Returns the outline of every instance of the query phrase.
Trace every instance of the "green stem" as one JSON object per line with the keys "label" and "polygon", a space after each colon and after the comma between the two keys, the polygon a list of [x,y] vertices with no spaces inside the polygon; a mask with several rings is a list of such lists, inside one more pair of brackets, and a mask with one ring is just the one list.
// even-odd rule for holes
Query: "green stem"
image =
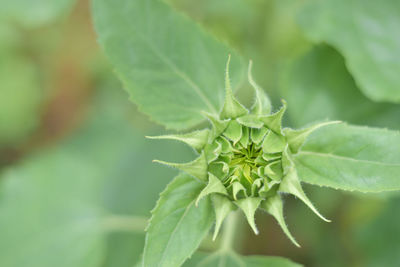
{"label": "green stem", "polygon": [[115,215],[111,215],[103,219],[103,226],[107,231],[114,232],[134,232],[143,233],[146,227],[148,220],[148,218],[139,216],[135,216]]}
{"label": "green stem", "polygon": [[232,251],[236,233],[235,233],[238,221],[238,217],[239,213],[237,212],[232,212],[227,218],[224,224],[223,234],[222,237],[221,246],[219,250],[225,252]]}

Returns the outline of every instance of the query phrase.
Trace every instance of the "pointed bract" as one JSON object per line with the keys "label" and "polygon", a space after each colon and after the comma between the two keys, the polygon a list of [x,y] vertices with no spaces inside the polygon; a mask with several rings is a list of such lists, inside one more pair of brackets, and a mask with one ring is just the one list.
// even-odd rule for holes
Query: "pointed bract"
{"label": "pointed bract", "polygon": [[271,102],[269,98],[265,93],[261,87],[255,82],[252,76],[252,61],[249,62],[248,73],[248,79],[250,84],[251,84],[255,91],[255,101],[252,108],[251,113],[258,115],[265,115],[270,113],[271,111]]}
{"label": "pointed bract", "polygon": [[250,128],[255,128],[259,129],[263,127],[264,123],[259,120],[257,115],[249,114],[247,115],[245,115],[236,119],[239,123]]}
{"label": "pointed bract", "polygon": [[255,224],[255,213],[259,206],[262,200],[262,198],[249,197],[247,198],[246,198],[235,201],[235,203],[244,213],[249,224],[253,230],[255,234],[258,234],[258,230]]}
{"label": "pointed bract", "polygon": [[246,189],[240,182],[236,181],[237,182],[233,182],[231,186],[232,186],[232,194],[234,199],[237,200],[237,195],[240,193],[238,192],[243,192],[246,197],[247,197],[247,194]]}
{"label": "pointed bract", "polygon": [[274,217],[282,229],[283,231],[291,241],[292,243],[298,247],[300,247],[300,246],[290,232],[285,222],[283,214],[283,203],[281,198],[278,193],[277,195],[268,198],[264,201],[261,204],[261,208],[263,208],[264,209]]}
{"label": "pointed bract", "polygon": [[220,120],[219,118],[212,114],[206,112],[202,112],[203,115],[209,120],[212,125],[212,132],[209,137],[209,141],[211,141],[215,139],[217,137],[223,132],[224,132],[229,123],[229,120]]}
{"label": "pointed bract", "polygon": [[191,162],[185,163],[171,163],[163,161],[157,160],[152,161],[155,162],[159,163],[176,168],[183,171],[192,176],[202,181],[207,181],[207,177],[208,173],[207,171],[208,167],[206,158],[204,152],[202,152],[198,158]]}
{"label": "pointed bract", "polygon": [[259,129],[252,128],[251,131],[251,137],[252,141],[256,144],[260,144],[263,140],[267,133],[268,133],[269,129],[265,127],[263,127]]}
{"label": "pointed bract", "polygon": [[219,232],[221,226],[224,220],[230,212],[235,210],[235,207],[231,201],[226,197],[222,195],[214,194],[210,196],[213,204],[216,218],[215,229],[214,228],[213,240],[215,240]]}
{"label": "pointed bract", "polygon": [[209,174],[209,180],[207,185],[200,193],[197,199],[196,200],[195,205],[198,206],[198,202],[204,197],[210,194],[215,193],[222,194],[228,196],[228,193],[225,187],[222,183],[217,177],[210,173]]}
{"label": "pointed bract", "polygon": [[277,112],[273,114],[266,116],[260,116],[260,119],[265,125],[266,126],[273,131],[278,134],[282,134],[282,119],[284,114],[286,110],[286,101],[282,100],[282,104],[283,104],[280,110]]}
{"label": "pointed bract", "polygon": [[265,136],[262,147],[263,147],[263,152],[271,154],[281,152],[283,151],[286,145],[286,143],[284,137],[279,135],[272,131],[269,131],[267,135]]}
{"label": "pointed bract", "polygon": [[146,138],[153,139],[166,139],[175,140],[183,142],[187,144],[193,148],[198,152],[202,152],[201,151],[207,143],[210,130],[206,129],[198,131],[196,131],[185,134],[169,135],[155,136],[146,136]]}
{"label": "pointed bract", "polygon": [[295,196],[305,203],[313,212],[323,220],[327,222],[331,221],[327,219],[321,215],[308,198],[305,194],[302,188],[296,172],[295,168],[291,168],[287,175],[284,177],[280,185],[279,190],[281,192],[287,193],[291,194]]}
{"label": "pointed bract", "polygon": [[241,138],[243,133],[242,131],[242,127],[237,121],[233,120],[232,122],[231,120],[228,126],[222,134],[231,140],[232,140],[235,145]]}
{"label": "pointed bract", "polygon": [[220,114],[220,119],[224,120],[225,119],[234,119],[241,116],[248,114],[248,110],[241,104],[239,102],[235,97],[233,94],[230,81],[229,72],[230,57],[229,55],[228,60],[226,66],[225,87],[225,99],[224,104],[222,110]]}
{"label": "pointed bract", "polygon": [[304,129],[296,130],[288,128],[284,129],[284,135],[286,136],[287,140],[288,143],[292,153],[294,154],[298,153],[299,150],[306,140],[309,135],[314,131],[320,128],[328,125],[341,123],[341,121],[331,121],[327,122],[319,123]]}

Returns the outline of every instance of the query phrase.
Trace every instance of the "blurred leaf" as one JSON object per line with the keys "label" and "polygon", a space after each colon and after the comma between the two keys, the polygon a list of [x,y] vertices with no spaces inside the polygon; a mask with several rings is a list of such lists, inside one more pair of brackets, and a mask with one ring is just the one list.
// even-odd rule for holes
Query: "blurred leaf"
{"label": "blurred leaf", "polygon": [[20,267],[71,266],[98,266],[102,260],[104,251],[102,220],[105,214],[98,204],[99,198],[100,180],[98,179],[101,174],[78,153],[68,153],[60,151],[52,151],[45,154],[39,155],[16,168],[9,170],[2,175],[0,211],[0,227],[1,231],[0,248],[0,265]]}
{"label": "blurred leaf", "polygon": [[350,2],[345,0],[314,0],[300,13],[300,23],[304,30],[311,39],[317,42],[327,42],[339,50],[344,56],[349,69],[363,93],[374,101],[400,102],[400,77],[398,73],[400,66],[400,45],[397,33],[400,26],[400,7],[397,0],[370,1],[356,0]]}
{"label": "blurred leaf", "polygon": [[213,211],[210,202],[208,198],[200,202],[198,206],[195,206],[195,202],[200,192],[204,188],[204,184],[185,174],[181,174],[176,177],[167,187],[163,192],[160,197],[155,208],[152,212],[152,216],[147,230],[146,241],[143,256],[143,261],[142,266],[148,267],[153,266],[157,267],[160,266],[180,266],[187,258],[191,256],[210,229],[214,221]]}
{"label": "blurred leaf", "polygon": [[[255,80],[271,95],[276,97],[276,89],[278,85],[278,80],[281,70],[287,61],[300,54],[309,47],[309,41],[304,37],[295,20],[295,16],[302,5],[304,1],[288,0],[221,0],[217,1],[211,0],[167,0],[179,9],[191,16],[194,20],[198,21],[217,37],[226,40],[242,54],[247,58],[254,60],[254,68]],[[250,94],[251,90],[247,90],[243,93],[244,97],[251,98]]]}
{"label": "blurred leaf", "polygon": [[400,106],[393,104],[378,104],[365,97],[358,89],[353,79],[346,69],[343,57],[333,49],[324,45],[320,45],[315,47],[309,52],[294,62],[285,75],[283,81],[283,94],[289,105],[288,111],[293,124],[297,127],[316,121],[329,119],[330,120],[342,120],[350,123],[365,124],[372,126],[388,127],[398,129],[400,129]]}
{"label": "blurred leaf", "polygon": [[399,226],[400,220],[400,215],[397,211],[400,204],[400,200],[398,198],[386,203],[386,207],[378,217],[373,220],[367,222],[366,224],[358,225],[354,232],[356,239],[356,244],[358,248],[358,252],[363,260],[360,266],[372,267],[377,266],[397,266],[400,261],[400,230]]}
{"label": "blurred leaf", "polygon": [[37,27],[50,22],[69,10],[72,6],[75,0],[37,0],[33,1],[29,0],[0,0],[0,18],[5,19],[11,21],[15,21],[21,24],[26,27]]}
{"label": "blurred leaf", "polygon": [[[156,121],[170,128],[177,129],[189,128],[205,120],[200,111],[206,111],[216,113],[221,107],[224,95],[224,80],[225,64],[230,52],[227,48],[207,35],[194,23],[174,11],[160,0],[138,0],[134,1],[124,0],[113,1],[101,0],[95,0],[93,6],[93,13],[100,42],[134,102],[138,104],[140,110],[149,115]],[[241,79],[244,72],[235,56],[231,66],[231,76],[236,87]]]}
{"label": "blurred leaf", "polygon": [[295,159],[295,162],[301,181],[316,185],[332,187],[336,189],[367,192],[376,192],[394,190],[400,190],[400,181],[396,174],[400,172],[400,132],[383,129],[353,126],[345,124],[339,124],[325,127],[314,132],[310,137]]}
{"label": "blurred leaf", "polygon": [[[188,150],[183,150],[170,145],[147,144],[143,134],[139,132],[140,125],[133,127],[130,121],[133,110],[127,101],[121,101],[121,97],[115,97],[108,86],[97,98],[96,104],[92,109],[90,119],[85,127],[74,136],[55,148],[31,156],[18,166],[8,169],[0,178],[0,266],[27,267],[55,267],[101,266],[103,264],[120,267],[131,266],[138,260],[143,246],[144,232],[123,235],[117,233],[106,236],[110,231],[126,231],[110,223],[110,218],[128,217],[127,228],[133,227],[140,230],[144,225],[134,225],[129,223],[129,216],[148,216],[150,210],[154,205],[159,193],[170,177],[176,172],[151,163],[151,159],[158,153],[180,160],[187,157]],[[141,121],[134,117],[135,121]]]}
{"label": "blurred leaf", "polygon": [[40,115],[40,107],[43,92],[40,86],[38,74],[36,67],[30,60],[7,50],[0,54],[0,141],[0,147],[6,145],[12,145],[21,141],[34,130],[38,123]]}
{"label": "blurred leaf", "polygon": [[279,257],[267,256],[242,256],[230,251],[225,252],[221,251],[213,254],[197,253],[183,266],[188,267],[212,267],[216,266],[221,267],[266,267],[264,266],[273,267],[301,267],[302,265],[293,262],[288,259],[283,258]]}

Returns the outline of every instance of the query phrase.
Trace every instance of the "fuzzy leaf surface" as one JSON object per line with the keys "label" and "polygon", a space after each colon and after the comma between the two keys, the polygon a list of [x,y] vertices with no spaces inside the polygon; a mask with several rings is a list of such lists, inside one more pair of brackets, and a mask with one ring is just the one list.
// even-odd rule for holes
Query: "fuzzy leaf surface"
{"label": "fuzzy leaf surface", "polygon": [[376,192],[400,189],[400,181],[397,174],[400,173],[400,132],[385,129],[362,127],[343,124],[338,124],[319,129],[312,134],[300,152],[294,158],[296,166],[300,179],[304,182],[312,184],[346,190],[355,190],[365,192]]}
{"label": "fuzzy leaf surface", "polygon": [[200,253],[196,253],[183,267],[216,267],[214,266],[223,267],[266,267],[264,266],[273,267],[301,267],[302,265],[293,262],[287,259],[281,257],[267,256],[245,256],[239,255],[234,252],[230,251],[224,252],[220,251],[213,254]]}
{"label": "fuzzy leaf surface", "polygon": [[204,111],[216,114],[222,106],[225,91],[224,82],[225,64],[229,54],[232,54],[230,71],[232,78],[232,88],[236,88],[244,73],[241,62],[233,52],[204,32],[200,27],[159,0],[119,0],[115,1],[101,0],[95,0],[93,4],[94,19],[100,43],[116,70],[131,98],[139,107],[141,111],[147,114],[154,120],[169,128],[178,129],[190,128],[205,119],[200,112]]}
{"label": "fuzzy leaf surface", "polygon": [[319,45],[295,61],[287,71],[282,80],[284,90],[283,94],[289,105],[288,114],[293,125],[297,128],[303,127],[307,124],[328,120],[342,120],[354,124],[365,125],[377,127],[388,127],[394,129],[400,129],[400,106],[395,104],[383,103],[378,103],[374,102],[361,93],[349,71],[347,70],[344,59],[336,50],[326,45]]}
{"label": "fuzzy leaf surface", "polygon": [[143,256],[142,266],[150,267],[155,266],[159,267],[180,266],[195,251],[202,240],[210,229],[214,221],[214,213],[209,199],[203,199],[196,208],[195,204],[197,197],[202,189],[205,185],[182,173],[176,177],[167,187],[160,197],[155,209],[152,211],[153,215],[149,224]]}
{"label": "fuzzy leaf surface", "polygon": [[397,72],[400,67],[400,39],[397,33],[400,26],[400,6],[398,1],[394,0],[372,1],[355,0],[351,1],[341,0],[330,0],[324,1],[314,0],[302,12],[300,16],[300,23],[308,36],[316,42],[325,42],[334,46],[344,55],[349,69],[363,93],[372,100],[400,103],[400,77]]}

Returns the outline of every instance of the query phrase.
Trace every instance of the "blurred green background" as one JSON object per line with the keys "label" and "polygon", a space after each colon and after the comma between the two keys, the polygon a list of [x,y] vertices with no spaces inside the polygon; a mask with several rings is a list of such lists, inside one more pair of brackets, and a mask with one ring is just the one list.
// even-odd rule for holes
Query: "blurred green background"
{"label": "blurred green background", "polygon": [[[165,133],[164,129],[136,110],[97,44],[91,17],[89,0],[43,0],[0,0],[0,267],[88,267],[93,266],[132,267],[139,259],[144,240],[144,227],[159,194],[177,171],[151,163],[153,157],[181,163],[194,156],[193,152],[185,146],[172,142],[146,140],[143,136]],[[400,129],[400,106],[395,103],[386,103],[375,87],[393,89],[396,81],[386,69],[400,70],[400,42],[396,25],[400,26],[400,6],[394,1],[383,0],[378,9],[372,4],[354,0],[352,17],[361,16],[367,20],[360,43],[351,43],[351,33],[342,33],[346,20],[336,15],[350,12],[343,6],[346,1],[242,0],[199,1],[189,0],[169,0],[170,4],[202,25],[220,39],[235,47],[244,57],[254,59],[255,78],[277,104],[281,97],[289,102],[286,125],[299,127],[316,120],[339,119],[355,124]],[[303,248],[299,249],[291,244],[271,217],[259,213],[257,220],[261,235],[256,236],[244,225],[241,243],[234,245],[244,254],[280,255],[307,266],[335,267],[340,266],[400,266],[400,194],[362,194],[305,186],[306,192],[322,212],[334,222],[328,224],[321,221],[299,202],[288,196],[285,201],[287,222]],[[361,55],[354,51],[362,45],[369,49],[370,65],[359,68]],[[250,103],[253,93],[246,87],[239,91],[240,98]],[[387,22],[392,27],[378,28]]]}

